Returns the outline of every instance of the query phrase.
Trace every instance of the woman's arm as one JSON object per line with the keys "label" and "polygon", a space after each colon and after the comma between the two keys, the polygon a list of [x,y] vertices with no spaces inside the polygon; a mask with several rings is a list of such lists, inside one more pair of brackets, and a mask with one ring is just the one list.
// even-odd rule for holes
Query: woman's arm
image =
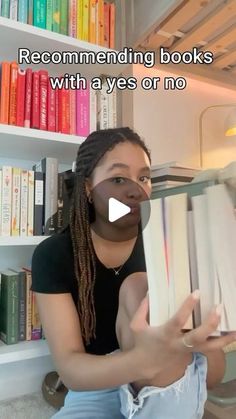
{"label": "woman's arm", "polygon": [[205,354],[207,358],[208,367],[207,372],[207,388],[210,389],[214,388],[215,386],[221,382],[224,376],[225,372],[225,355],[223,351],[224,350],[219,350],[215,351],[206,353]]}

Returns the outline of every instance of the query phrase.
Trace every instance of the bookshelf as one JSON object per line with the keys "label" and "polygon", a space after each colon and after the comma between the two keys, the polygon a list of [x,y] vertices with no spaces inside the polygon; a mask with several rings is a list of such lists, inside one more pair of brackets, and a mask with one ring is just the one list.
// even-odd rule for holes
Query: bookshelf
{"label": "bookshelf", "polygon": [[32,359],[44,356],[51,354],[50,353],[46,340],[42,340],[38,341],[27,341],[21,342],[15,345],[6,345],[0,340],[0,365],[21,361]]}
{"label": "bookshelf", "polygon": [[4,246],[35,246],[37,245],[47,238],[49,236],[25,236],[27,237],[20,236],[16,237],[12,236],[8,237],[4,237],[0,236],[0,248]]}

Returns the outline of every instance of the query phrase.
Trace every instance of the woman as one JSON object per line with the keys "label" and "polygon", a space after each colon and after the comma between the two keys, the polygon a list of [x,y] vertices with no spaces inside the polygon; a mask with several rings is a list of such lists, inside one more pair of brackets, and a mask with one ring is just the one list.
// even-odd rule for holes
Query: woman
{"label": "woman", "polygon": [[[236,336],[228,336],[207,340],[208,336],[216,329],[221,315],[214,309],[202,326],[184,335],[181,330],[199,298],[197,293],[191,295],[172,319],[160,328],[149,327],[146,321],[148,310],[146,270],[141,235],[138,228],[139,220],[136,210],[112,223],[108,221],[107,202],[110,195],[135,208],[143,198],[143,193],[149,196],[151,192],[149,151],[138,135],[128,128],[120,128],[93,132],[80,147],[77,155],[75,181],[69,227],[62,232],[47,239],[36,248],[32,262],[32,288],[36,293],[38,306],[43,327],[58,372],[65,385],[70,389],[62,409],[54,418],[120,419],[124,417],[155,418],[196,419],[201,417],[205,400],[206,358],[201,352],[208,356],[208,379],[211,385],[220,380],[224,371],[224,363],[221,348],[234,340]],[[193,391],[185,394],[179,398],[172,393],[182,381]],[[218,373],[211,367],[215,360],[218,366]],[[188,416],[182,414],[187,405]],[[156,389],[150,395],[150,389]]]}

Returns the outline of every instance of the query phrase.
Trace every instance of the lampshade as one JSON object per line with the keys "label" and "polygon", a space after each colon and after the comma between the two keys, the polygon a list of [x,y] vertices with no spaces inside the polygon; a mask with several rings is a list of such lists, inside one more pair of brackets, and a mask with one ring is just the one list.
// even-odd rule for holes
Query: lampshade
{"label": "lampshade", "polygon": [[225,136],[236,136],[236,107],[234,107],[226,119],[225,124]]}

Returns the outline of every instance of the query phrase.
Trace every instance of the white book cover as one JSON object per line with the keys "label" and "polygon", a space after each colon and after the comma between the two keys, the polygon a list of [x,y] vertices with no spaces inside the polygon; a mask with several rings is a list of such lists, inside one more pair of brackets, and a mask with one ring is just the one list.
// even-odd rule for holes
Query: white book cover
{"label": "white book cover", "polygon": [[214,293],[216,278],[216,273],[214,265],[213,256],[211,250],[211,244],[209,230],[209,224],[207,203],[207,199],[205,195],[201,195],[192,197],[193,213],[194,226],[196,242],[196,249],[199,287],[201,295],[200,297],[201,319],[203,323],[210,312],[214,305]]}
{"label": "white book cover", "polygon": [[[175,314],[181,305],[191,292],[191,284],[189,260],[188,241],[187,216],[187,193],[175,195],[165,197],[164,200],[165,204],[167,248],[169,264],[169,273],[170,283],[173,283],[173,288],[174,292],[170,301],[170,317]],[[192,317],[191,315],[184,326],[185,329],[191,329],[193,326]]]}
{"label": "white book cover", "polygon": [[1,235],[1,228],[2,220],[1,222],[2,218],[2,170],[0,170],[0,237]]}
{"label": "white book cover", "polygon": [[33,236],[34,224],[34,172],[33,170],[29,170],[28,173],[28,202],[27,221],[27,235],[29,236]]}
{"label": "white book cover", "polygon": [[108,129],[108,123],[109,125],[108,116],[109,111],[108,106],[109,106],[107,88],[108,88],[107,83],[103,83],[102,85],[102,89],[99,91],[98,92],[98,99],[97,103],[98,109],[98,119],[97,123],[98,125],[98,129]]}
{"label": "white book cover", "polygon": [[21,169],[19,168],[15,168],[14,166],[12,173],[13,173],[12,190],[12,207],[11,228],[11,235],[14,236],[19,236],[20,234],[20,213],[21,197],[20,199],[21,193]]}
{"label": "white book cover", "polygon": [[224,313],[226,317],[226,329],[221,331],[231,331],[236,330],[236,311],[235,307],[236,297],[236,259],[235,255],[236,243],[236,217],[233,204],[226,187],[224,184],[219,184],[206,188],[209,219],[209,224],[213,256],[220,284],[222,301],[224,308]]}
{"label": "white book cover", "polygon": [[28,203],[28,170],[22,170],[21,175],[21,203],[20,222],[20,235],[23,236],[27,236],[27,223]]}
{"label": "white book cover", "polygon": [[[151,210],[149,222],[143,230],[143,237],[144,249],[148,280],[149,300],[149,322],[151,326],[158,326],[166,322],[169,317],[169,290],[167,266],[165,247],[165,242],[163,220],[162,200],[160,199],[150,200]],[[143,219],[145,219],[146,212],[145,207],[146,203],[144,201],[141,205],[141,214],[143,214]]]}
{"label": "white book cover", "polygon": [[[17,21],[18,17],[18,0],[10,0],[10,19],[15,20]],[[0,8],[1,10],[1,6]]]}
{"label": "white book cover", "polygon": [[11,224],[12,202],[12,167],[10,166],[3,166],[2,169],[2,219],[1,228],[2,236],[10,236],[11,232]]}
{"label": "white book cover", "polygon": [[93,88],[92,90],[91,85],[89,90],[90,94],[90,133],[97,130],[97,93]]}
{"label": "white book cover", "polygon": [[116,88],[114,88],[113,92],[109,94],[108,95],[108,127],[111,128],[115,128],[117,124],[116,113],[117,115],[117,105],[116,107],[117,93]]}

